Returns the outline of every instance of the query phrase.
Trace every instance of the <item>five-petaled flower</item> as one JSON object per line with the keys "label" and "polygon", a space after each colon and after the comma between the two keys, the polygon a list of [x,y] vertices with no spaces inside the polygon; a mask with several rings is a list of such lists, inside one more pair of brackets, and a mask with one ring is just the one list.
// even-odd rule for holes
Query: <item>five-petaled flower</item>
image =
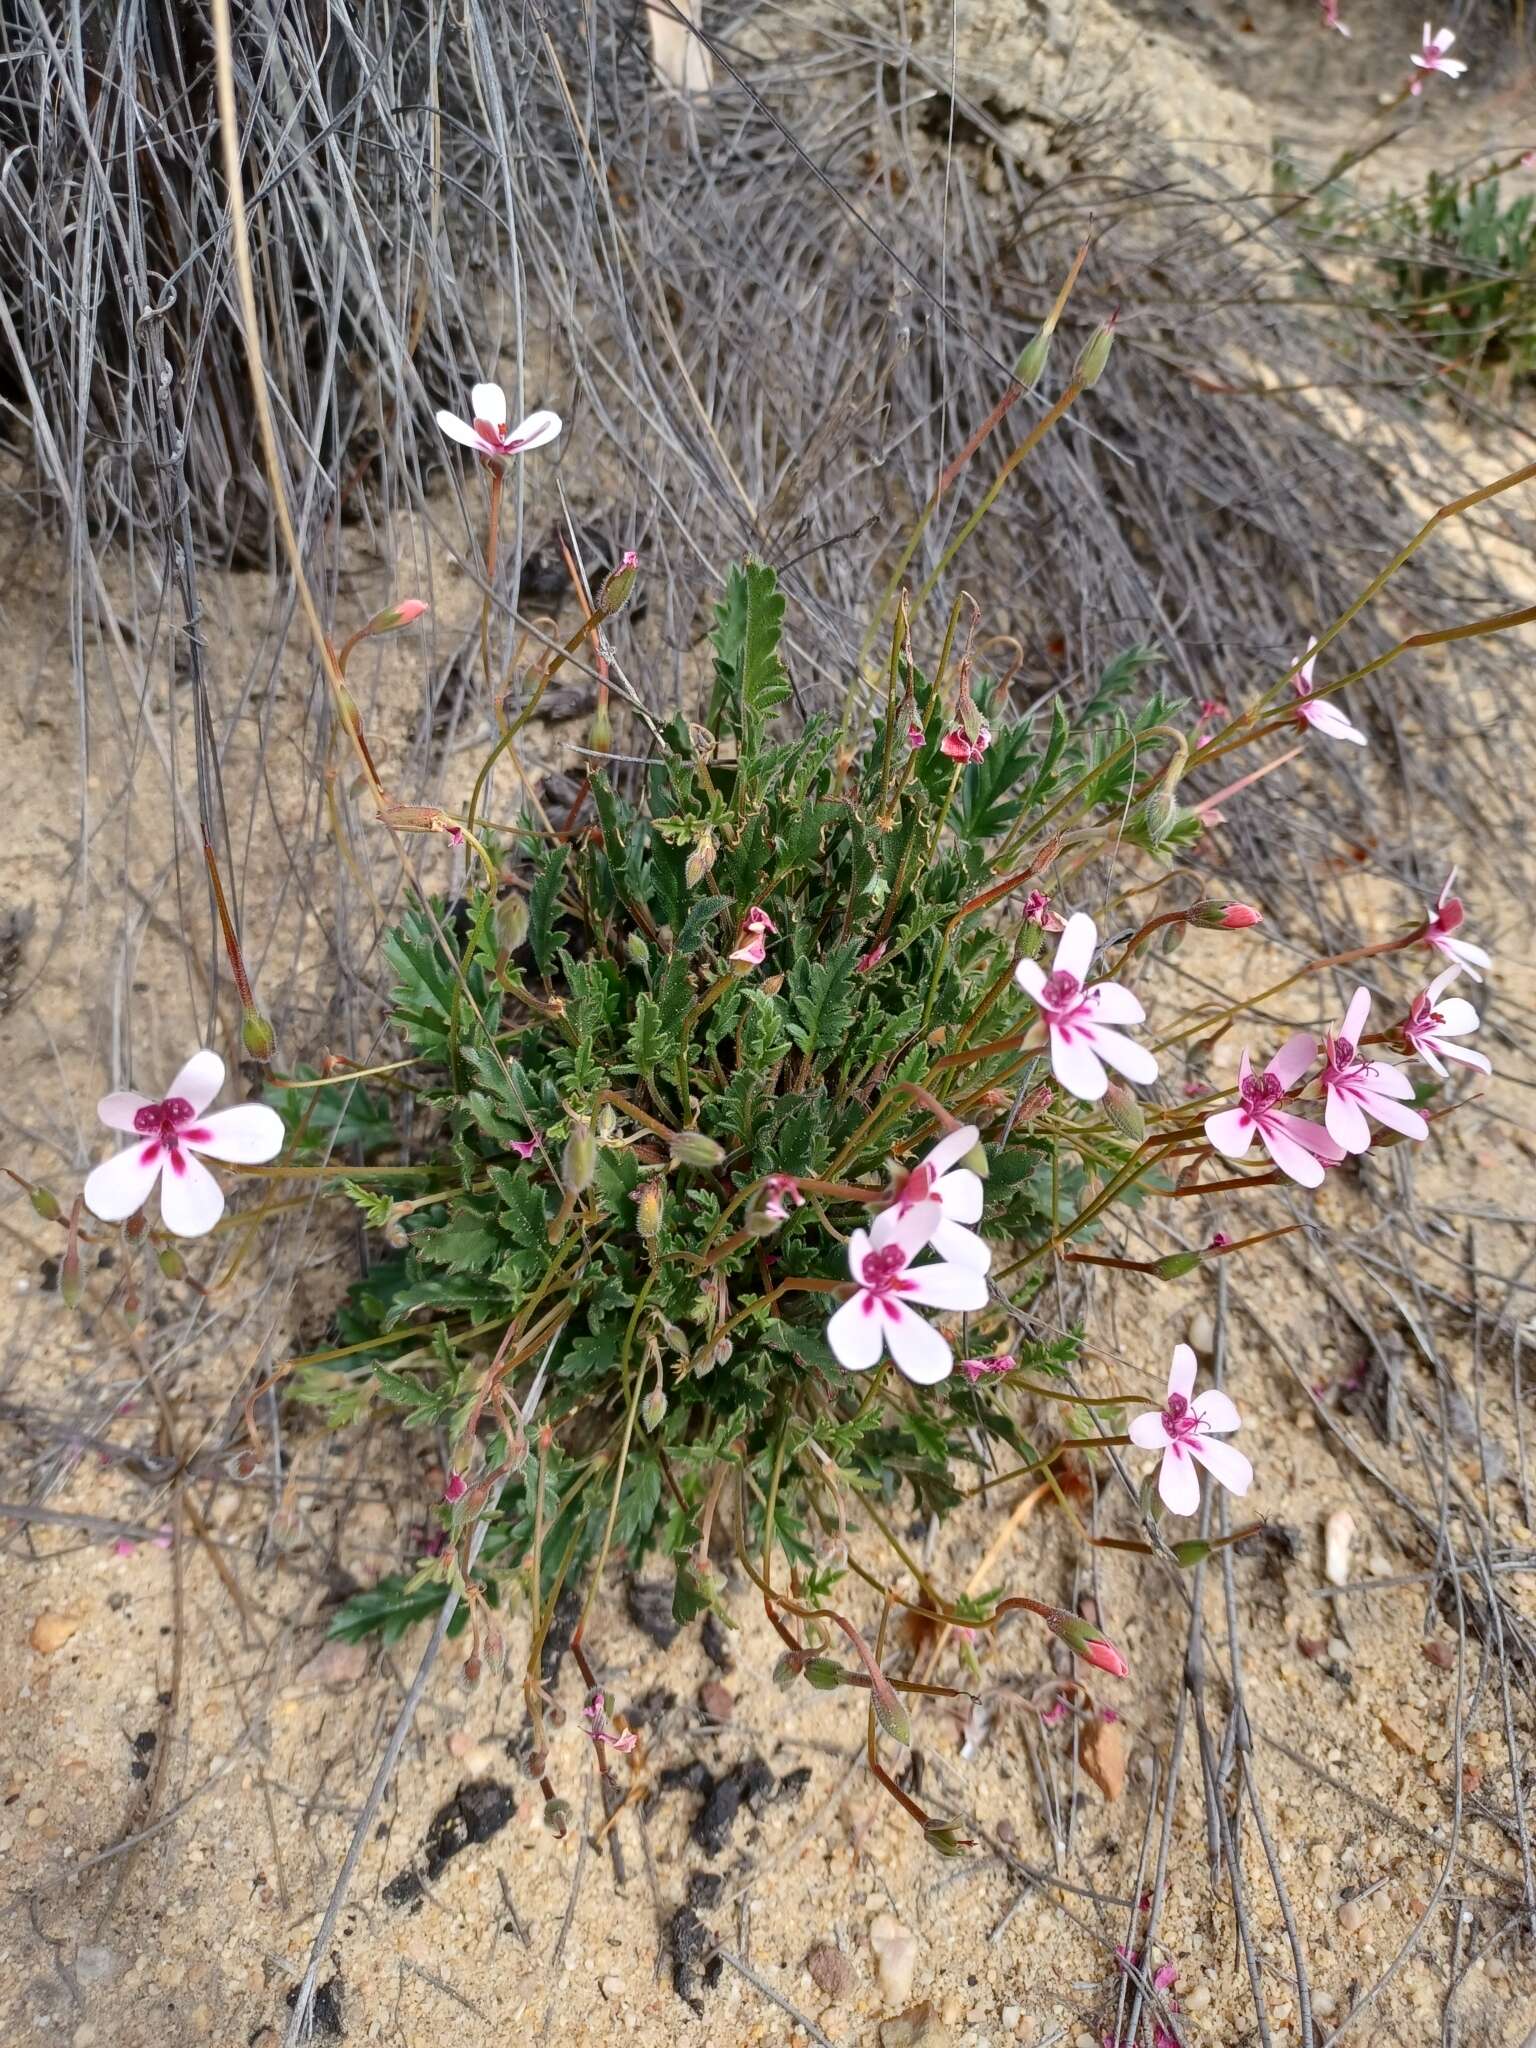
{"label": "five-petaled flower", "polygon": [[1240,1428],[1240,1416],[1230,1397],[1215,1388],[1194,1396],[1197,1360],[1191,1346],[1180,1343],[1174,1349],[1164,1406],[1158,1411],[1146,1411],[1132,1418],[1128,1431],[1131,1442],[1141,1449],[1162,1452],[1158,1491],[1167,1510],[1186,1517],[1199,1511],[1200,1489],[1195,1463],[1203,1464],[1216,1480],[1236,1495],[1247,1494],[1254,1473],[1246,1455],[1218,1439]]}
{"label": "five-petaled flower", "polygon": [[284,1141],[284,1126],[276,1111],[262,1104],[242,1104],[208,1115],[204,1113],[223,1085],[226,1067],[217,1053],[204,1049],[193,1055],[176,1075],[163,1099],[155,1100],[130,1091],[112,1092],[98,1102],[98,1116],[110,1129],[136,1133],[136,1143],[97,1166],[85,1181],[84,1200],[89,1211],[103,1221],[121,1221],[140,1209],[159,1180],[161,1217],[166,1228],[176,1236],[197,1237],[212,1229],[223,1213],[226,1198],[198,1155],[235,1164],[263,1164],[276,1156]]}
{"label": "five-petaled flower", "polygon": [[1459,969],[1453,965],[1437,977],[1426,990],[1415,996],[1401,1033],[1412,1051],[1442,1078],[1448,1078],[1444,1061],[1450,1060],[1491,1074],[1491,1060],[1477,1050],[1447,1042],[1465,1036],[1479,1028],[1479,1016],[1470,1002],[1460,997],[1442,997],[1443,990],[1457,977]]}
{"label": "five-petaled flower", "polygon": [[876,1216],[868,1232],[855,1228],[848,1244],[848,1261],[856,1292],[829,1319],[826,1335],[835,1357],[850,1372],[873,1368],[887,1347],[901,1372],[915,1384],[930,1385],[946,1379],[953,1367],[953,1355],[946,1337],[912,1310],[915,1304],[951,1311],[977,1311],[987,1303],[987,1279],[975,1268],[936,1262],[914,1266],[917,1255],[928,1246],[943,1219],[943,1205],[932,1196],[908,1209],[895,1205]]}
{"label": "five-petaled flower", "polygon": [[896,1200],[897,1211],[906,1213],[931,1200],[939,1201],[943,1217],[931,1235],[932,1249],[939,1258],[984,1274],[990,1269],[992,1249],[968,1226],[980,1220],[984,1204],[984,1184],[979,1174],[959,1163],[978,1146],[979,1128],[965,1124],[943,1137],[904,1181]]}
{"label": "five-petaled flower", "polygon": [[1257,1134],[1276,1167],[1305,1187],[1314,1188],[1322,1184],[1325,1165],[1339,1165],[1345,1156],[1341,1146],[1319,1125],[1283,1110],[1279,1105],[1309,1067],[1317,1051],[1315,1038],[1303,1031],[1289,1038],[1261,1075],[1254,1076],[1246,1047],[1240,1058],[1238,1107],[1215,1113],[1204,1121],[1205,1135],[1216,1150],[1235,1161],[1246,1157]]}
{"label": "five-petaled flower", "polygon": [[743,917],[736,947],[727,957],[732,962],[747,968],[761,965],[765,957],[767,936],[777,935],[777,927],[764,909],[755,905],[750,907]]}
{"label": "five-petaled flower", "polygon": [[[1441,72],[1453,79],[1462,76],[1468,68],[1464,62],[1449,58],[1446,54],[1456,40],[1455,33],[1447,27],[1432,31],[1431,24],[1425,21],[1421,51],[1411,54],[1410,63],[1426,74]],[[1416,97],[1421,93],[1425,82],[1423,78],[1415,78],[1410,86],[1411,94]]]}
{"label": "five-petaled flower", "polygon": [[940,744],[940,752],[959,763],[973,764],[981,760],[991,743],[991,733],[985,723],[980,723],[974,735],[968,734],[963,726],[957,726],[946,733]]}
{"label": "five-petaled flower", "polygon": [[595,1689],[581,1715],[586,1732],[596,1745],[611,1747],[617,1751],[626,1753],[636,1748],[635,1732],[627,1729],[617,1734],[608,1729],[605,1712],[605,1695],[601,1689]]}
{"label": "five-petaled flower", "polygon": [[1325,1124],[1329,1135],[1350,1154],[1365,1153],[1372,1141],[1367,1116],[1413,1139],[1428,1138],[1428,1122],[1412,1107],[1413,1085],[1399,1068],[1371,1063],[1361,1058],[1358,1048],[1369,1015],[1370,991],[1362,986],[1353,994],[1339,1031],[1325,1034],[1325,1064],[1320,1078],[1325,1098]]}
{"label": "five-petaled flower", "polygon": [[1308,657],[1293,681],[1293,689],[1298,700],[1295,713],[1297,722],[1330,738],[1363,746],[1368,744],[1367,736],[1354,726],[1332,702],[1316,700],[1312,695],[1315,639],[1309,642]]}
{"label": "five-petaled flower", "polygon": [[1443,887],[1433,912],[1421,936],[1422,941],[1467,972],[1474,981],[1481,982],[1483,976],[1476,970],[1491,967],[1491,957],[1485,950],[1466,940],[1454,936],[1462,925],[1465,914],[1461,900],[1452,894],[1457,871],[1453,868]]}
{"label": "five-petaled flower", "polygon": [[540,447],[558,437],[562,430],[561,418],[551,410],[537,410],[509,429],[505,392],[497,383],[485,382],[474,385],[471,395],[472,419],[468,422],[445,410],[436,412],[437,425],[444,435],[493,462]]}
{"label": "five-petaled flower", "polygon": [[1110,982],[1084,986],[1097,943],[1096,926],[1085,913],[1077,912],[1067,919],[1049,976],[1035,960],[1020,959],[1014,977],[1040,1010],[1048,1029],[1053,1074],[1061,1086],[1084,1101],[1100,1101],[1108,1086],[1105,1062],[1133,1083],[1145,1085],[1156,1080],[1158,1068],[1154,1055],[1110,1026],[1142,1023],[1145,1013],[1139,999],[1129,990]]}

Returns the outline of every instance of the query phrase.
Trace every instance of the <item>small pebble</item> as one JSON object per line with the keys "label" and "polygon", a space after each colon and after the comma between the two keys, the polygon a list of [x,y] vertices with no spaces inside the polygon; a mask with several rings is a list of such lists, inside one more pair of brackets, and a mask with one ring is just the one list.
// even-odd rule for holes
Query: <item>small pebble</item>
{"label": "small pebble", "polygon": [[1341,1587],[1349,1583],[1351,1551],[1357,1528],[1354,1518],[1348,1510],[1342,1508],[1334,1511],[1328,1516],[1324,1531],[1324,1576],[1330,1584]]}
{"label": "small pebble", "polygon": [[1359,1899],[1348,1899],[1340,1906],[1337,1917],[1340,1927],[1345,1931],[1351,1933],[1359,1931],[1366,1921],[1367,1915],[1366,1908]]}
{"label": "small pebble", "polygon": [[891,2005],[903,2005],[911,1990],[917,1957],[917,1939],[891,1914],[880,1914],[872,1921],[869,1932],[870,1945],[876,1959],[878,1976],[882,1997]]}

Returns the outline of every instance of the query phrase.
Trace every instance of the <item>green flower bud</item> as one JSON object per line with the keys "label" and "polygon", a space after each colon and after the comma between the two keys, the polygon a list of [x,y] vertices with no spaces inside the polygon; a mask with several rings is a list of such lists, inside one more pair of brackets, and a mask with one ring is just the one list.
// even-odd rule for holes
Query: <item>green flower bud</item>
{"label": "green flower bud", "polygon": [[525,941],[529,926],[529,914],[526,899],[515,888],[499,899],[495,909],[495,925],[498,942],[503,951],[509,954],[519,949]]}
{"label": "green flower bud", "polygon": [[564,1839],[572,1826],[573,1814],[569,1802],[558,1797],[546,1800],[543,1811],[543,1826],[559,1839]]}
{"label": "green flower bud", "polygon": [[723,1165],[726,1156],[724,1147],[705,1134],[695,1131],[675,1133],[670,1140],[671,1159],[674,1165],[691,1167],[700,1170],[711,1170]]}
{"label": "green flower bud", "polygon": [[1206,1560],[1211,1554],[1213,1545],[1203,1539],[1186,1539],[1170,1546],[1172,1554],[1181,1568],[1190,1569]]}
{"label": "green flower bud", "polygon": [[905,1747],[910,1747],[912,1734],[909,1714],[897,1695],[883,1677],[871,1688],[875,1718],[882,1731],[892,1740]]}
{"label": "green flower bud", "polygon": [[34,1185],[28,1189],[28,1198],[31,1206],[36,1215],[43,1220],[52,1222],[60,1220],[62,1215],[61,1208],[56,1198],[49,1189],[40,1185]]}
{"label": "green flower bud", "polygon": [[603,616],[611,616],[625,606],[633,590],[638,570],[638,555],[631,549],[623,554],[620,564],[606,578],[599,596],[598,609]]}
{"label": "green flower bud", "polygon": [[659,1386],[650,1390],[641,1403],[640,1415],[643,1426],[648,1432],[654,1432],[666,1417],[668,1405],[666,1395]]}
{"label": "green flower bud", "polygon": [[644,937],[637,930],[630,930],[625,936],[625,949],[627,958],[632,965],[644,969],[650,965],[650,949]]}
{"label": "green flower bud", "polygon": [[573,1118],[562,1157],[561,1170],[561,1186],[568,1194],[579,1195],[591,1185],[596,1171],[597,1149],[590,1125],[585,1118]]}
{"label": "green flower bud", "polygon": [[654,1241],[660,1233],[663,1214],[663,1190],[658,1178],[648,1178],[635,1192],[637,1229],[646,1241]]}
{"label": "green flower bud", "polygon": [[157,1263],[160,1271],[167,1280],[178,1281],[185,1277],[186,1270],[185,1263],[180,1254],[173,1246],[163,1245],[157,1252]]}
{"label": "green flower bud", "polygon": [[593,753],[608,753],[612,751],[613,735],[612,722],[606,695],[600,693],[589,729],[588,746]]}
{"label": "green flower bud", "polygon": [[242,1017],[242,1043],[247,1054],[251,1059],[264,1063],[271,1062],[275,1051],[275,1032],[270,1022],[253,1006],[244,1010]]}
{"label": "green flower bud", "polygon": [[1157,1277],[1167,1280],[1179,1278],[1196,1269],[1201,1263],[1201,1253],[1197,1250],[1169,1254],[1158,1261],[1156,1268]]}
{"label": "green flower bud", "polygon": [[1084,390],[1091,389],[1099,380],[1108,362],[1118,321],[1118,311],[1096,329],[1079,355],[1073,374],[1073,382]]}
{"label": "green flower bud", "polygon": [[786,1650],[778,1658],[772,1671],[772,1682],[779,1690],[788,1690],[800,1677],[804,1668],[803,1660],[799,1653]]}
{"label": "green flower bud", "polygon": [[974,1845],[973,1840],[961,1836],[958,1831],[959,1823],[953,1820],[930,1819],[923,1825],[926,1843],[938,1853],[947,1857],[957,1857]]}
{"label": "green flower bud", "polygon": [[1130,1088],[1117,1081],[1111,1081],[1103,1098],[1105,1113],[1115,1130],[1132,1143],[1140,1144],[1145,1136],[1145,1120],[1141,1104]]}
{"label": "green flower bud", "polygon": [[813,1688],[824,1691],[836,1690],[843,1684],[845,1675],[843,1668],[835,1659],[824,1657],[813,1657],[804,1667],[804,1675]]}
{"label": "green flower bud", "polygon": [[59,1276],[59,1292],[66,1306],[73,1310],[78,1307],[83,1296],[83,1279],[78,1246],[72,1235],[70,1245],[61,1264]]}
{"label": "green flower bud", "polygon": [[685,881],[690,888],[697,887],[714,866],[718,851],[716,836],[712,829],[706,826],[699,833],[685,861]]}
{"label": "green flower bud", "polygon": [[1014,372],[1015,381],[1027,392],[1032,391],[1042,378],[1048,363],[1053,338],[1047,330],[1041,330],[1033,338],[1019,357]]}
{"label": "green flower bud", "polygon": [[960,1166],[972,1171],[983,1181],[989,1177],[989,1166],[986,1151],[980,1140],[959,1162]]}

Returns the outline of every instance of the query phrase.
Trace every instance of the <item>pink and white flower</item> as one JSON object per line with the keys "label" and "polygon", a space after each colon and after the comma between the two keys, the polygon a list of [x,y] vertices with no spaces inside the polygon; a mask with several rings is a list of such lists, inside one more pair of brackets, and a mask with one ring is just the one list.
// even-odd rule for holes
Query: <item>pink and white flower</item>
{"label": "pink and white flower", "polygon": [[516,1154],[525,1161],[532,1158],[540,1149],[541,1139],[539,1133],[524,1139],[509,1141],[509,1150]]}
{"label": "pink and white flower", "polygon": [[1325,1064],[1320,1078],[1325,1098],[1325,1125],[1330,1136],[1351,1155],[1365,1152],[1372,1142],[1367,1116],[1417,1141],[1428,1137],[1428,1123],[1410,1106],[1414,1091],[1412,1083],[1399,1068],[1363,1061],[1357,1049],[1368,1019],[1371,997],[1368,989],[1361,987],[1353,994],[1339,1032],[1325,1035]]}
{"label": "pink and white flower", "polygon": [[1205,1136],[1216,1150],[1234,1161],[1247,1157],[1256,1134],[1276,1167],[1303,1186],[1314,1189],[1323,1182],[1325,1165],[1341,1164],[1345,1152],[1321,1126],[1283,1110],[1280,1104],[1313,1062],[1317,1049],[1313,1035],[1301,1031],[1288,1039],[1260,1076],[1253,1075],[1248,1050],[1242,1052],[1239,1073],[1239,1106],[1213,1114],[1204,1121]]}
{"label": "pink and white flower", "polygon": [[985,723],[979,723],[975,734],[968,734],[963,725],[949,731],[940,742],[940,752],[959,763],[972,764],[980,762],[991,743],[990,731]]}
{"label": "pink and white flower", "polygon": [[1442,992],[1457,976],[1459,969],[1453,965],[1436,978],[1427,989],[1414,998],[1408,1017],[1402,1028],[1403,1036],[1413,1051],[1438,1075],[1448,1078],[1444,1061],[1454,1061],[1489,1074],[1492,1070],[1490,1060],[1479,1051],[1447,1042],[1467,1035],[1479,1028],[1479,1016],[1471,1003],[1460,997],[1442,998]]}
{"label": "pink and white flower", "polygon": [[777,1224],[786,1221],[792,1210],[805,1206],[806,1199],[794,1178],[786,1174],[770,1174],[763,1182],[760,1214]]}
{"label": "pink and white flower", "polygon": [[[1447,27],[1432,31],[1430,22],[1425,21],[1421,51],[1411,54],[1410,62],[1426,74],[1441,72],[1453,79],[1463,76],[1467,68],[1464,62],[1449,58],[1446,54],[1456,40],[1455,33]],[[1417,96],[1422,92],[1425,79],[1414,79],[1410,89],[1413,96]]]}
{"label": "pink and white flower", "polygon": [[1164,1406],[1158,1411],[1146,1411],[1132,1418],[1128,1430],[1131,1442],[1141,1449],[1162,1452],[1158,1491],[1165,1507],[1173,1514],[1192,1516],[1200,1509],[1200,1486],[1195,1464],[1203,1465],[1219,1483],[1238,1496],[1246,1494],[1254,1477],[1251,1463],[1245,1455],[1219,1439],[1240,1428],[1240,1416],[1230,1397],[1215,1388],[1194,1396],[1197,1362],[1191,1346],[1180,1343],[1174,1349]]}
{"label": "pink and white flower", "polygon": [[1421,937],[1423,942],[1439,952],[1456,966],[1465,970],[1474,981],[1481,983],[1482,975],[1476,970],[1492,966],[1491,956],[1483,949],[1455,935],[1465,920],[1464,905],[1452,893],[1457,871],[1453,868],[1444,885],[1432,914]]}
{"label": "pink and white flower", "polygon": [[851,1372],[874,1368],[887,1347],[901,1373],[916,1384],[933,1385],[948,1377],[955,1363],[948,1339],[912,1309],[917,1304],[949,1311],[977,1311],[987,1303],[987,1279],[973,1268],[939,1262],[913,1265],[943,1220],[943,1205],[932,1197],[910,1208],[892,1207],[876,1216],[868,1232],[855,1228],[848,1244],[848,1261],[856,1292],[830,1317],[825,1335],[838,1363]]}
{"label": "pink and white flower", "polygon": [[766,911],[759,906],[751,906],[743,917],[736,947],[728,956],[729,961],[748,968],[761,965],[765,957],[767,936],[777,936],[777,927]]}
{"label": "pink and white flower", "polygon": [[1015,979],[1039,1010],[1048,1028],[1053,1073],[1061,1086],[1084,1101],[1101,1101],[1108,1086],[1105,1063],[1133,1083],[1146,1086],[1156,1080],[1158,1068],[1154,1055],[1111,1027],[1144,1022],[1144,1008],[1132,991],[1108,982],[1085,986],[1098,939],[1092,918],[1079,911],[1067,919],[1049,976],[1035,960],[1021,959],[1015,967]]}
{"label": "pink and white flower", "polygon": [[637,1739],[634,1731],[627,1729],[617,1735],[608,1727],[605,1709],[605,1693],[600,1689],[595,1689],[581,1713],[581,1719],[586,1732],[596,1746],[608,1746],[621,1753],[628,1753],[635,1748]]}
{"label": "pink and white flower", "polygon": [[941,1204],[942,1218],[930,1237],[933,1251],[939,1258],[984,1274],[991,1268],[991,1248],[968,1226],[980,1220],[984,1204],[984,1182],[975,1171],[959,1164],[979,1143],[978,1127],[966,1124],[944,1136],[908,1176],[897,1197],[895,1207],[904,1214],[935,1198]]}
{"label": "pink and white flower", "polygon": [[97,1166],[84,1182],[84,1202],[92,1214],[104,1221],[119,1222],[139,1210],[159,1180],[161,1217],[166,1228],[178,1237],[199,1237],[215,1227],[226,1205],[222,1190],[197,1155],[237,1164],[263,1164],[276,1156],[284,1141],[284,1125],[276,1111],[262,1104],[241,1104],[209,1115],[203,1114],[224,1085],[225,1065],[217,1053],[204,1049],[193,1055],[176,1075],[163,1099],[156,1100],[128,1090],[110,1093],[98,1102],[98,1116],[110,1129],[136,1133],[136,1143]]}
{"label": "pink and white flower", "polygon": [[958,1362],[958,1370],[973,1386],[986,1376],[1005,1375],[1016,1369],[1017,1360],[1014,1354],[999,1353],[990,1356],[966,1358]]}
{"label": "pink and white flower", "polygon": [[1035,925],[1044,933],[1059,934],[1065,929],[1065,921],[1051,908],[1049,896],[1041,890],[1033,889],[1026,896],[1023,907],[1024,920]]}
{"label": "pink and white flower", "polygon": [[906,731],[906,741],[910,750],[915,751],[923,747],[926,743],[926,733],[921,723],[914,719],[909,722]]}
{"label": "pink and white flower", "polygon": [[1311,652],[1317,645],[1315,638],[1309,642],[1309,655],[1292,684],[1298,701],[1295,715],[1298,723],[1321,733],[1326,737],[1363,746],[1368,744],[1367,736],[1354,726],[1331,701],[1316,701],[1312,695],[1315,656]]}
{"label": "pink and white flower", "polygon": [[535,411],[509,430],[506,397],[499,384],[485,382],[474,385],[471,395],[472,420],[468,422],[445,410],[437,411],[436,421],[442,434],[493,462],[543,446],[560,436],[563,424],[558,414],[545,410]]}

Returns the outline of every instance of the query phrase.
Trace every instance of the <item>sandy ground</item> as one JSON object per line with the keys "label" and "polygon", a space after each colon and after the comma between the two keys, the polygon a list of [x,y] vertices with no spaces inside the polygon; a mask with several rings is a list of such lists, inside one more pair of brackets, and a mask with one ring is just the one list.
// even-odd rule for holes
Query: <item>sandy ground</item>
{"label": "sandy ground", "polygon": [[[1372,1983],[1386,1984],[1348,2038],[1415,2048],[1441,2038],[1444,1985],[1459,1974],[1459,2040],[1515,2048],[1536,2026],[1524,1868],[1530,1678],[1431,1597],[1437,1547],[1474,1603],[1479,1541],[1508,1617],[1534,1622],[1526,1453],[1515,1395],[1534,1156],[1518,1060],[1417,1161],[1387,1153],[1321,1200],[1333,1245],[1256,1256],[1234,1271],[1225,1310],[1208,1275],[1170,1289],[1132,1280],[1094,1296],[1094,1350],[1120,1384],[1157,1392],[1172,1341],[1223,1347],[1260,1472],[1251,1504],[1272,1533],[1198,1581],[1208,1633],[1203,1691],[1181,1691],[1189,1594],[1114,1551],[1088,1552],[1052,1505],[1020,1490],[912,1537],[951,1584],[1029,1584],[1064,1600],[1089,1587],[1133,1670],[1045,1720],[1065,1676],[1040,1633],[1006,1630],[984,1657],[978,1709],[924,1709],[915,1725],[925,1801],[977,1822],[977,1848],[958,1864],[934,1857],[862,1770],[862,1721],[841,1698],[772,1688],[777,1641],[740,1583],[727,1647],[687,1630],[665,1649],[635,1626],[617,1574],[588,1631],[609,1699],[641,1729],[625,1809],[606,1836],[582,1737],[567,1725],[553,1767],[581,1822],[563,1843],[543,1831],[516,1679],[463,1687],[450,1654],[433,1675],[322,1974],[333,2034],[352,2042],[683,2040],[1101,2048],[1161,1856],[1168,1874],[1150,1961],[1173,1963],[1178,2041],[1200,2048],[1255,2041],[1255,1973],[1275,2048],[1303,2039],[1286,1918],[1306,1953],[1319,2040]],[[376,1425],[334,1435],[289,1409],[278,1458],[246,1478],[228,1453],[238,1395],[294,1350],[322,1342],[354,1240],[298,1205],[260,1246],[238,1223],[191,1262],[207,1298],[94,1250],[81,1312],[58,1301],[59,1234],[16,1198],[0,1214],[0,1286],[10,1302],[0,1409],[9,1522],[0,1603],[0,2028],[15,2043],[272,2045],[424,1635],[355,1651],[324,1641],[337,1600],[416,1555],[439,1482],[435,1445]],[[109,1077],[167,1075],[206,1022],[210,927],[196,848],[167,796],[172,761],[185,780],[194,734],[161,627],[126,564],[110,567],[99,611],[127,659],[91,659],[90,869],[76,861],[73,657],[56,621],[60,557],[12,521],[0,536],[13,685],[2,712],[12,789],[0,910],[36,912],[0,983],[9,1165],[70,1195],[97,1148],[92,1102]],[[209,578],[203,593],[250,948],[287,1063],[366,1047],[384,983],[375,959],[341,977],[339,938],[392,883],[354,821],[340,857],[319,796],[327,767],[299,640],[270,648],[263,578]],[[1034,45],[1079,63],[1133,39],[1191,149],[1250,148],[1258,80],[1294,114],[1317,57],[1276,73],[1275,31],[1204,4],[1169,28],[1142,7],[1029,14]],[[468,781],[475,724],[424,732],[421,688],[473,628],[475,593],[427,533],[395,538],[432,580],[432,639],[383,644],[361,676],[369,730],[413,797]],[[1524,906],[1484,877],[1474,911],[1500,958],[1490,1026],[1536,1009]],[[1237,1940],[1228,1872],[1214,1868],[1199,1753],[1202,1715],[1238,1840],[1252,1954]],[[675,1989],[667,1930],[688,1901],[726,1958],[697,2019]],[[710,1839],[704,1787],[758,1760],[757,1796]],[[1409,1267],[1398,1319],[1376,1328],[1366,1286],[1372,1252]],[[1237,987],[1230,940],[1192,934],[1179,969]],[[1322,1530],[1341,1511],[1355,1524],[1345,1588],[1324,1583]],[[1391,40],[1404,9],[1363,9],[1351,67]],[[363,559],[342,594],[359,616],[391,593]],[[575,724],[531,745],[531,772],[569,764]],[[1365,939],[1395,928],[1405,905],[1383,893],[1364,904]],[[1036,61],[992,46],[986,63],[1044,93]],[[1273,979],[1261,937],[1240,970]],[[429,1871],[429,1853],[496,1826]]]}

